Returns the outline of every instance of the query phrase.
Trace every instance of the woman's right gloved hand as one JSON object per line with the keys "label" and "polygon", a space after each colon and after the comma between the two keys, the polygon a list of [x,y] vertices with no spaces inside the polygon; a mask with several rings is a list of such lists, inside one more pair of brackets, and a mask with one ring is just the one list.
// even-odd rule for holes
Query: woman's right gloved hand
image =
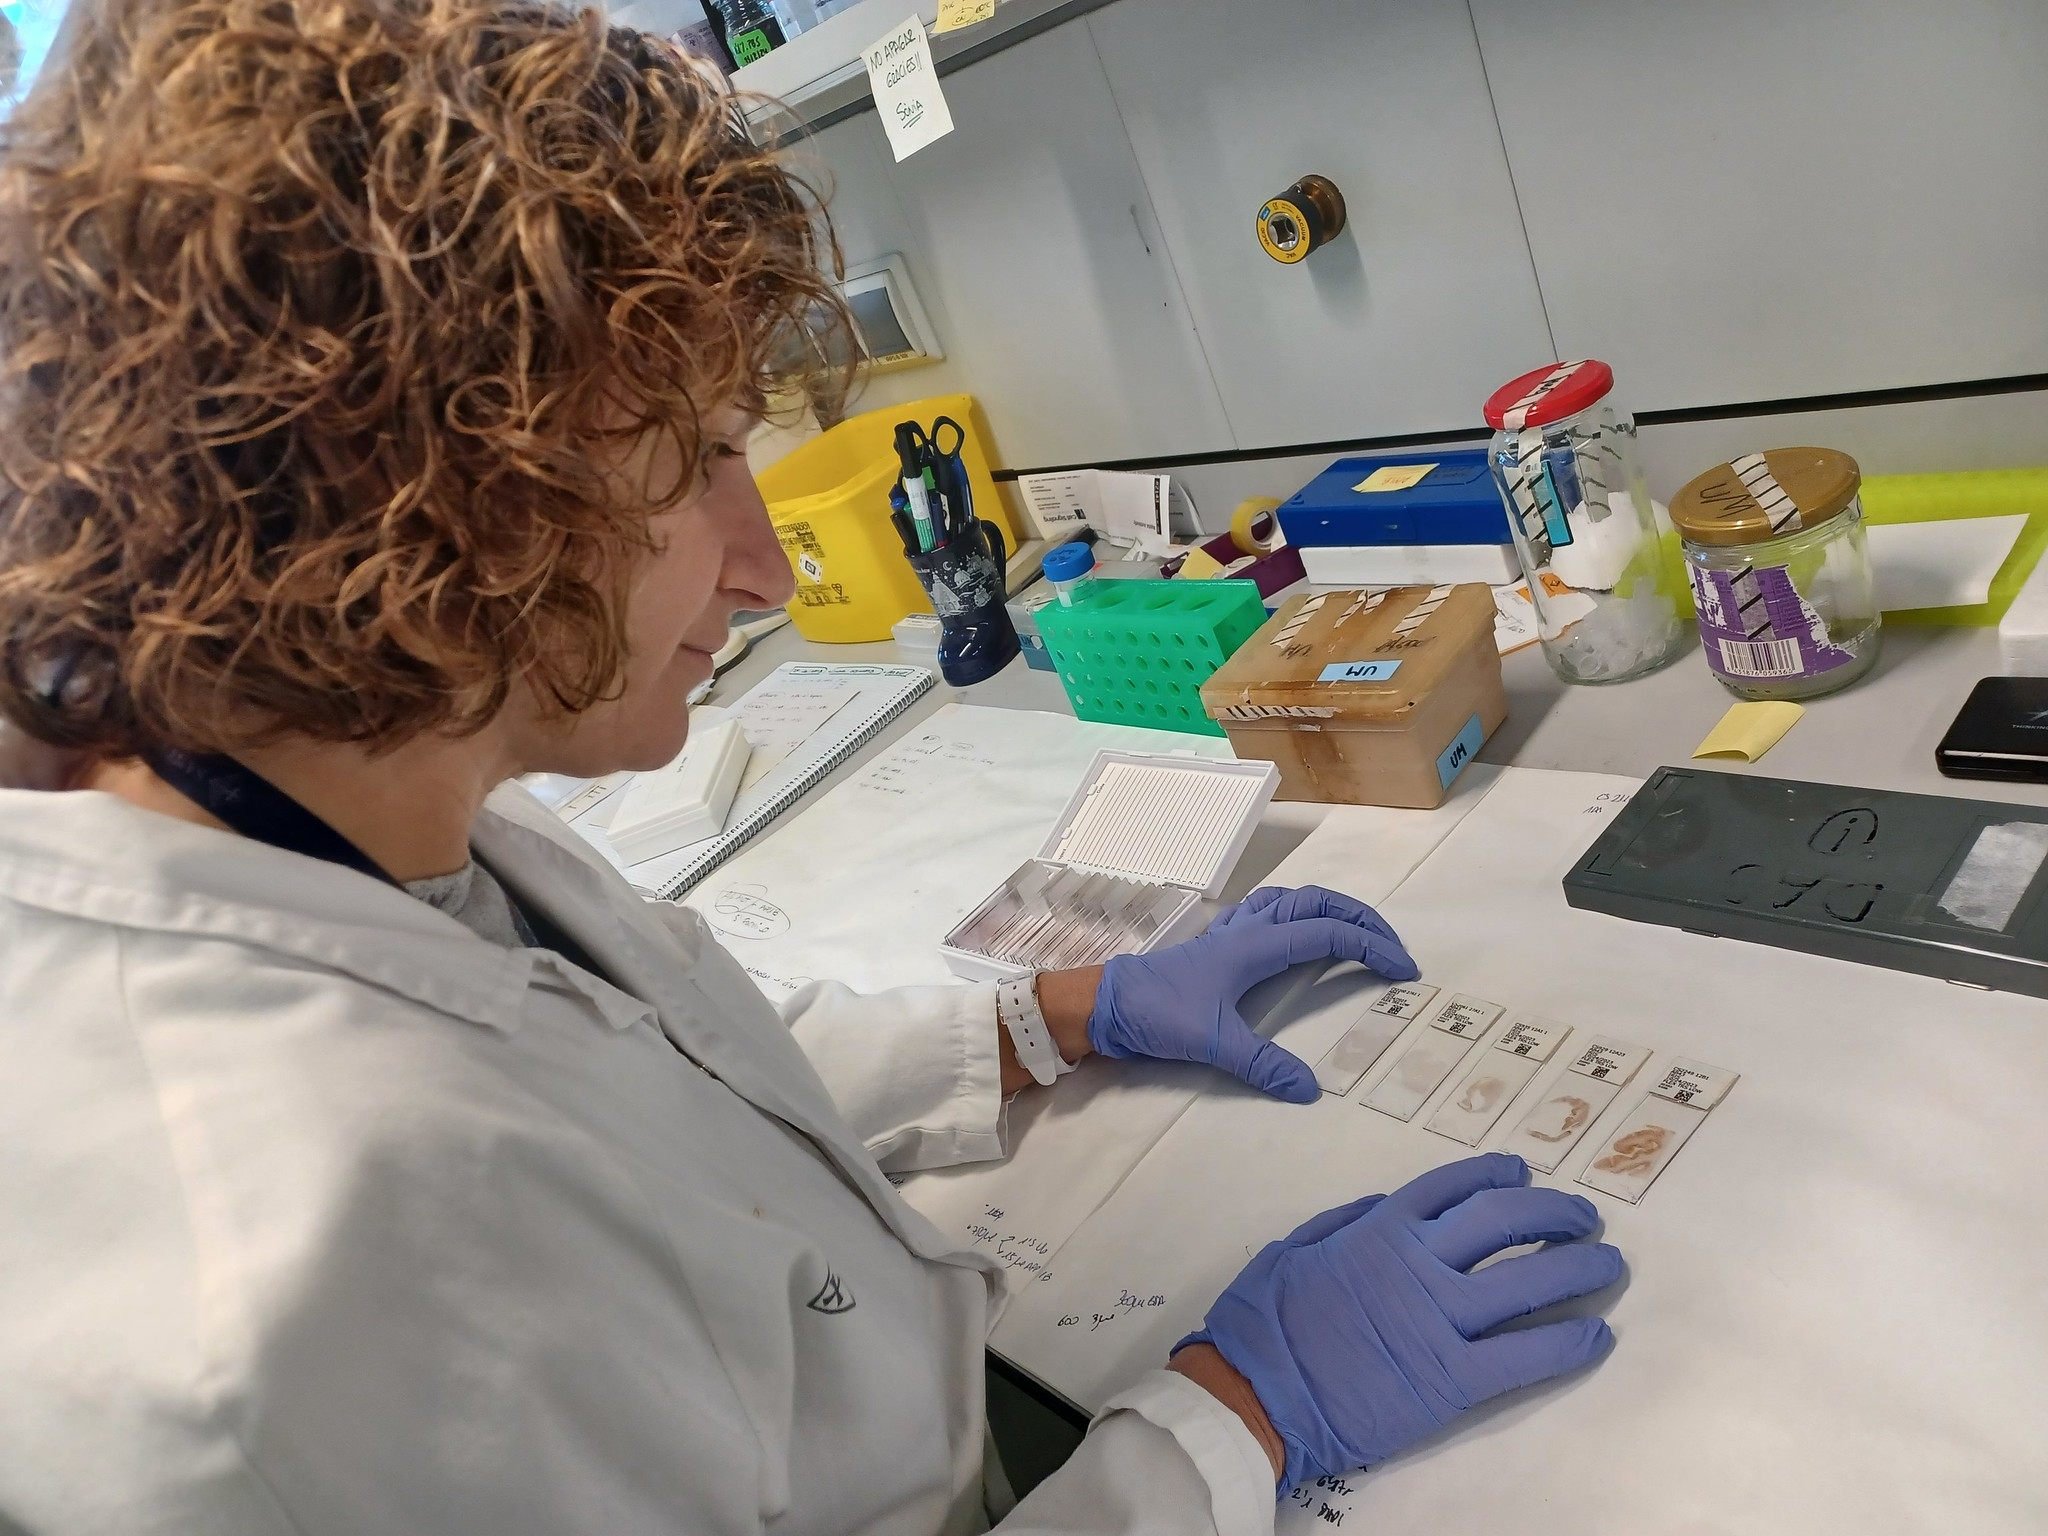
{"label": "woman's right gloved hand", "polygon": [[[1317,1217],[1261,1252],[1213,1306],[1202,1329],[1176,1347],[1209,1342],[1249,1382],[1286,1450],[1281,1494],[1305,1481],[1376,1464],[1434,1432],[1483,1400],[1590,1365],[1609,1349],[1613,1334],[1601,1319],[1575,1319],[1497,1333],[1504,1323],[1610,1285],[1622,1274],[1622,1258],[1614,1246],[1579,1242],[1600,1224],[1595,1206],[1580,1196],[1528,1185],[1528,1168],[1518,1156],[1490,1154],[1439,1167],[1386,1196],[1373,1196]],[[1504,1249],[1537,1241],[1558,1245],[1471,1270]]]}

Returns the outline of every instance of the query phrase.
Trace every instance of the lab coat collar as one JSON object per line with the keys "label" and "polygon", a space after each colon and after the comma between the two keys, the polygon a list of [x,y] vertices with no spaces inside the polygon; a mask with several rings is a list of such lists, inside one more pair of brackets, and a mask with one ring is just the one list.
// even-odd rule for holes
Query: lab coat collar
{"label": "lab coat collar", "polygon": [[[597,860],[572,830],[516,783],[494,790],[472,830],[471,843],[478,857],[504,881],[522,906],[538,910],[608,969],[633,973],[675,961],[674,942],[646,910],[646,902],[608,867]],[[648,1003],[634,1002],[635,1017],[649,1013]]]}
{"label": "lab coat collar", "polygon": [[[142,810],[103,792],[0,790],[0,904],[10,901],[117,927],[218,939],[263,948],[362,980],[449,1015],[511,1033],[521,1026],[531,985],[573,991],[615,1029],[651,1020],[688,1059],[814,1143],[916,1253],[958,1260],[955,1246],[896,1197],[885,1176],[850,1133],[773,1010],[730,960],[701,953],[716,946],[698,923],[667,924],[620,877],[582,851],[573,833],[523,789],[511,784],[494,793],[472,830],[472,847],[522,904],[542,910],[605,968],[609,981],[549,952],[498,947],[421,900],[372,877],[218,830]],[[731,990],[708,991],[694,972],[715,957],[730,971]]]}
{"label": "lab coat collar", "polygon": [[117,927],[225,939],[295,956],[413,999],[446,1014],[511,1032],[519,1027],[538,956],[489,943],[436,909],[372,877],[219,830],[148,812],[102,792],[0,790],[0,898]]}
{"label": "lab coat collar", "polygon": [[[564,963],[563,976],[602,1007],[607,996],[620,1006],[619,1025],[648,1017],[678,1049],[756,1104],[810,1133],[830,1111],[819,1103],[800,1104],[757,1067],[758,1042],[747,1041],[745,1025],[732,1017],[731,1003],[709,997],[690,974],[702,957],[682,931],[661,921],[648,903],[608,866],[591,858],[573,832],[523,788],[506,785],[492,795],[472,835],[477,854],[512,885],[522,905],[539,909],[604,967],[616,987]],[[773,1013],[749,982],[745,997],[767,1018]]]}
{"label": "lab coat collar", "polygon": [[[541,910],[605,967],[616,989],[570,966],[564,969],[573,985],[624,999],[636,1017],[648,1017],[682,1054],[743,1098],[811,1141],[913,1250],[929,1258],[954,1254],[955,1247],[899,1199],[874,1159],[850,1134],[825,1088],[769,1004],[729,956],[706,954],[718,947],[700,922],[666,920],[607,865],[588,856],[575,833],[525,791],[510,785],[493,795],[472,836],[477,855],[514,885],[521,904]],[[723,971],[730,988],[713,979]]]}

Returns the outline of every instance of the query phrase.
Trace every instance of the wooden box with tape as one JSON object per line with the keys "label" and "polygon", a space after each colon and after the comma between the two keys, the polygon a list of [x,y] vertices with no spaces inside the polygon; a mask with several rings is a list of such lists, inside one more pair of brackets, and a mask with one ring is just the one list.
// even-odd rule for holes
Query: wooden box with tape
{"label": "wooden box with tape", "polygon": [[1289,601],[1200,688],[1204,709],[1226,732],[1239,758],[1269,760],[1280,769],[1280,799],[1427,808],[1442,804],[1459,774],[1506,716],[1506,701],[1495,640],[1493,596],[1484,584],[1400,588],[1378,593],[1335,591]]}

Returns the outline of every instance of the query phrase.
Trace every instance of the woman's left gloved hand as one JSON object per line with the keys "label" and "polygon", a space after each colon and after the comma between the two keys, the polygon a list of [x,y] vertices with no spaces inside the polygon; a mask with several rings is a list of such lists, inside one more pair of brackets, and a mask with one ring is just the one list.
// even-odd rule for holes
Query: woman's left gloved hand
{"label": "woman's left gloved hand", "polygon": [[1113,958],[1105,968],[1088,1023],[1089,1043],[1104,1056],[1122,1058],[1137,1056],[1208,1063],[1277,1098],[1296,1103],[1312,1102],[1320,1095],[1312,1070],[1296,1056],[1253,1032],[1238,1011],[1244,992],[1296,964],[1332,960],[1352,960],[1393,981],[1413,980],[1420,971],[1390,927],[1369,907],[1337,892],[1312,886],[1297,889],[1263,888],[1219,916],[1202,936],[1159,952]]}

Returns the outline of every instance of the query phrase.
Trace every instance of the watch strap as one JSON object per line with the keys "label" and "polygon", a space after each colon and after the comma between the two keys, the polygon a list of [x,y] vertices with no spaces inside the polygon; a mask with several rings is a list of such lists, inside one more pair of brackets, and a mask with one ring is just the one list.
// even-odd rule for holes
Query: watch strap
{"label": "watch strap", "polygon": [[996,993],[998,1020],[1009,1035],[1019,1062],[1039,1085],[1051,1085],[1059,1077],[1075,1069],[1062,1058],[1038,1003],[1035,974],[998,981]]}

